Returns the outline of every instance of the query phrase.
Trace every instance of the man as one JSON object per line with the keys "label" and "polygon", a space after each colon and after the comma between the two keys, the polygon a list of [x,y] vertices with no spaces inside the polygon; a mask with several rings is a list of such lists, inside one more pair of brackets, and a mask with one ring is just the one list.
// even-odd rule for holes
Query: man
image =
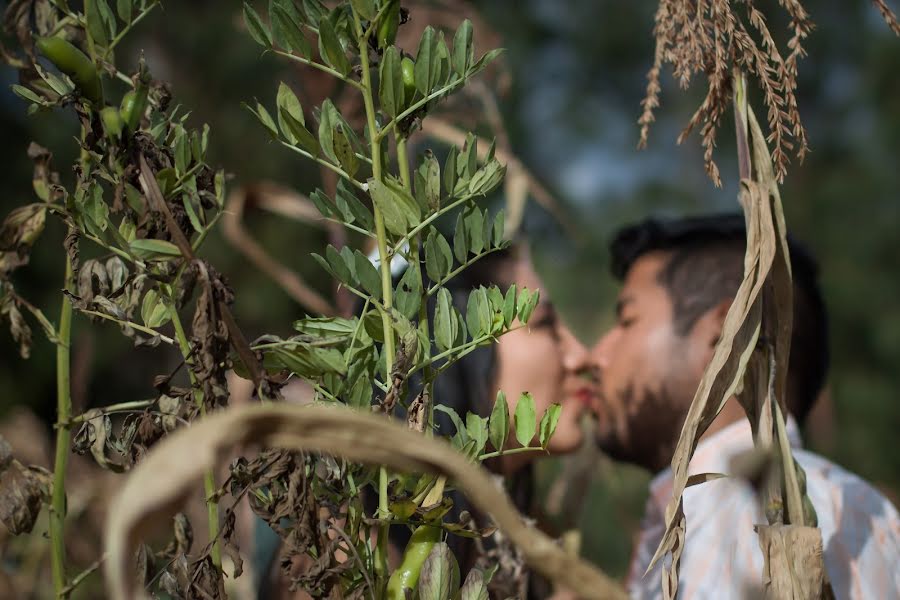
{"label": "man", "polygon": [[[644,575],[664,531],[664,511],[671,494],[672,475],[668,467],[688,408],[722,331],[723,320],[742,279],[745,236],[742,217],[718,216],[668,221],[647,221],[620,231],[611,246],[614,273],[623,283],[617,306],[617,322],[596,345],[592,353],[599,368],[601,393],[599,445],[613,457],[638,464],[658,473],[651,484],[646,512],[627,582],[634,597],[661,598],[660,565]],[[795,317],[787,385],[788,431],[797,459],[806,472],[808,493],[815,507],[822,535],[826,570],[836,598],[900,598],[900,518],[891,503],[861,479],[821,457],[800,449],[798,429],[823,387],[828,365],[826,319],[813,259],[791,241]],[[745,598],[752,587],[762,585],[763,557],[752,525],[767,523],[750,485],[727,477],[690,488],[683,494],[688,532],[680,564],[679,596],[685,598]],[[690,473],[729,472],[730,458],[753,446],[751,428],[738,402],[733,397],[696,447]]]}

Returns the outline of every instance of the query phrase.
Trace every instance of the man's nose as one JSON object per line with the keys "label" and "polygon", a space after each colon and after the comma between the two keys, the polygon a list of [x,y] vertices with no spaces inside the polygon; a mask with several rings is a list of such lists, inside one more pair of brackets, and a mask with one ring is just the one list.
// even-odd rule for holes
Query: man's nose
{"label": "man's nose", "polygon": [[591,359],[596,367],[602,370],[608,367],[610,359],[612,346],[614,339],[615,330],[610,330],[599,339],[594,346],[591,352]]}

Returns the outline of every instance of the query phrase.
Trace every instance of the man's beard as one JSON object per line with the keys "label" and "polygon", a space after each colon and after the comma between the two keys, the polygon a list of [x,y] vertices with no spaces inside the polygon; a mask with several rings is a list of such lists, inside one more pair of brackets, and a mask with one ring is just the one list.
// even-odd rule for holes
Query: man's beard
{"label": "man's beard", "polygon": [[664,384],[654,391],[648,386],[638,386],[632,382],[618,393],[620,413],[611,415],[607,422],[598,424],[596,439],[598,447],[613,459],[638,465],[656,472],[664,468],[670,463],[685,417],[685,408],[678,401],[676,395]]}

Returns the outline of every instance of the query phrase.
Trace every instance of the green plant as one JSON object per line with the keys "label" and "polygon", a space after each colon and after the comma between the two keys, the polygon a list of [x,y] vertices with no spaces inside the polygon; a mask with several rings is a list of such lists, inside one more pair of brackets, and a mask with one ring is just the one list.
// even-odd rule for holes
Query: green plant
{"label": "green plant", "polygon": [[[248,3],[243,6],[249,34],[269,52],[319,69],[358,91],[366,110],[365,128],[355,129],[329,98],[312,112],[318,126],[308,128],[306,112],[288,85],[278,86],[274,118],[261,102],[248,107],[278,144],[336,173],[341,178],[333,198],[319,189],[311,196],[324,217],[375,243],[379,255],[375,265],[358,249],[328,247],[314,259],[340,284],[364,301],[364,309],[352,318],[307,317],[294,323],[297,335],[283,339],[268,334],[248,344],[229,310],[235,293],[198,251],[223,212],[225,175],[206,164],[210,128],[193,129],[165,84],[154,79],[143,61],[131,76],[116,68],[115,47],[158,3],[118,0],[114,11],[105,0],[91,0],[78,12],[63,2],[38,1],[40,19],[33,20],[26,2],[12,3],[14,31],[27,54],[12,61],[27,77],[12,89],[29,104],[28,111],[74,110],[81,126],[80,153],[73,183],[65,184],[50,168],[50,152],[34,145],[36,203],[15,210],[3,223],[2,305],[25,355],[32,335],[21,311],[30,312],[56,346],[58,395],[56,457],[52,478],[27,468],[17,489],[28,506],[48,501],[55,595],[67,596],[88,574],[70,578],[65,554],[66,468],[68,452],[90,453],[101,467],[118,472],[130,470],[149,447],[178,427],[228,404],[225,374],[230,366],[251,380],[261,401],[276,401],[285,376],[303,378],[315,389],[315,401],[393,417],[404,406],[410,428],[435,437],[434,410],[446,411],[456,425],[452,445],[473,463],[504,453],[544,451],[560,414],[558,405],[538,416],[528,394],[519,399],[513,421],[518,448],[507,447],[511,424],[506,396],[500,395],[491,418],[459,414],[435,402],[433,382],[450,364],[515,327],[525,326],[538,300],[537,291],[491,287],[472,291],[464,315],[453,304],[445,284],[474,262],[505,247],[503,213],[492,215],[476,203],[499,185],[505,172],[491,148],[480,161],[473,134],[441,163],[428,151],[411,166],[406,138],[438,103],[488,66],[500,51],[475,58],[471,22],[462,22],[449,45],[441,32],[426,27],[413,60],[393,44],[402,17],[399,1],[356,0],[330,8],[311,0],[299,7],[289,0],[272,1],[266,23]],[[190,523],[176,519],[174,550],[144,551],[140,560],[161,574],[147,584],[170,594],[222,595],[222,552],[228,552],[239,576],[240,557],[234,537],[234,505],[221,514],[220,498],[229,491],[238,501],[247,495],[254,510],[284,537],[289,552],[310,557],[324,567],[296,581],[314,594],[352,593],[403,598],[438,575],[435,566],[422,569],[435,544],[448,535],[483,536],[491,532],[443,520],[450,507],[446,476],[410,475],[315,455],[273,449],[235,462],[224,484],[208,468],[204,478],[210,544],[195,559],[200,575],[189,577],[179,566],[189,550]],[[72,315],[117,325],[136,345],[169,346],[179,351],[189,386],[177,386],[174,372],[156,377],[157,397],[72,413],[69,374]],[[41,232],[48,213],[66,223],[64,291],[58,325],[17,293],[11,279]],[[417,527],[401,568],[392,578],[387,565],[388,530],[392,527]],[[452,243],[434,225],[439,218],[456,216]],[[370,485],[378,499],[377,513],[368,515],[361,500]],[[398,282],[392,281],[390,264],[398,256],[410,264]],[[329,511],[316,523],[296,519],[315,506]],[[406,387],[412,376],[421,377],[422,387],[412,399]],[[59,71],[46,69],[30,50],[35,46]],[[36,516],[29,513],[16,530],[30,531]],[[181,320],[184,310],[194,306],[189,330]],[[355,556],[354,562],[338,559],[338,549]],[[114,425],[119,411],[136,411]],[[329,535],[343,532],[340,547]]]}

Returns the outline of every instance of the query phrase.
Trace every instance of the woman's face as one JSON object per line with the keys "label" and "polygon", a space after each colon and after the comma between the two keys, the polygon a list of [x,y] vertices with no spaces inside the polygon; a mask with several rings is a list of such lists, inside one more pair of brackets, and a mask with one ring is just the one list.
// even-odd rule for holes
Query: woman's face
{"label": "woman's face", "polygon": [[[554,453],[570,452],[578,448],[583,438],[580,422],[581,413],[595,402],[596,388],[591,373],[587,350],[558,318],[552,305],[542,292],[540,302],[529,320],[528,326],[513,330],[500,338],[497,348],[498,363],[496,389],[506,393],[512,416],[521,392],[530,392],[535,400],[538,421],[551,404],[558,403],[563,407],[556,431],[549,444],[549,450]],[[542,285],[528,258],[524,257],[515,262],[514,281],[518,289],[525,287],[531,290],[541,289]]]}

